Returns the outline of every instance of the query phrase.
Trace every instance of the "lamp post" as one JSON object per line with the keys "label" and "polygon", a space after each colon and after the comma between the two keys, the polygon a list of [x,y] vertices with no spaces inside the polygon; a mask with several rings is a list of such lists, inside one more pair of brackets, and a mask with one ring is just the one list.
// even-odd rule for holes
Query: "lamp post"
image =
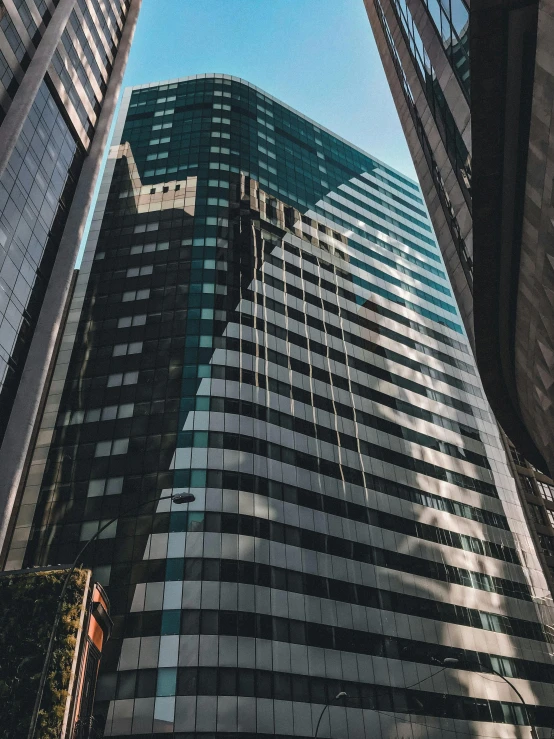
{"label": "lamp post", "polygon": [[47,649],[42,669],[36,698],[27,739],[34,739],[37,725],[39,712],[49,668],[53,653],[56,634],[61,617],[66,592],[73,574],[85,551],[93,541],[97,540],[101,533],[117,520],[133,513],[148,504],[165,500],[171,500],[178,505],[187,504],[195,500],[195,496],[190,493],[178,493],[158,498],[150,499],[132,507],[107,522],[85,543],[76,556],[64,580],[57,603],[57,607],[54,620],[52,625]]}
{"label": "lamp post", "polygon": [[[503,675],[491,666],[490,671],[505,681],[516,694],[524,707],[526,716],[529,720],[530,715],[528,707],[519,690]],[[454,667],[461,663],[472,667],[474,663],[466,662],[453,657],[448,657],[443,660],[442,664],[446,667]],[[530,722],[530,726],[532,739],[539,739],[536,727]],[[483,672],[481,663],[477,662],[475,665],[479,667],[481,672]]]}
{"label": "lamp post", "polygon": [[317,723],[316,730],[314,735],[314,739],[317,739],[319,727],[323,716],[326,710],[328,710],[330,706],[333,702],[342,698],[347,698],[348,696],[346,692],[342,691],[337,694],[333,700],[326,704],[322,710]]}

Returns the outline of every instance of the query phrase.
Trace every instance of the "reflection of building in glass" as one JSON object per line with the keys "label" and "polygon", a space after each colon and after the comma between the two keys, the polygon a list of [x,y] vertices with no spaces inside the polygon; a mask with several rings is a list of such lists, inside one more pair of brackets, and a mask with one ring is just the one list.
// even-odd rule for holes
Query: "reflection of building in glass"
{"label": "reflection of building in glass", "polygon": [[[91,549],[88,563],[108,589],[116,629],[103,661],[96,714],[106,716],[105,736],[211,736],[312,736],[322,706],[342,689],[348,693],[347,706],[332,706],[322,736],[421,736],[487,736],[520,737],[527,719],[510,688],[475,672],[475,661],[509,675],[535,710],[536,724],[554,728],[554,708],[549,697],[554,672],[534,597],[547,592],[496,427],[489,412],[418,186],[248,83],[231,77],[207,75],[129,90],[125,94],[115,136],[9,554],[10,567],[69,560],[102,523],[142,501],[154,500],[141,516],[121,517]],[[196,499],[186,511],[155,502],[165,491],[191,489]],[[437,664],[453,654],[468,661],[447,672]]]}
{"label": "reflection of building in glass", "polygon": [[0,467],[3,472],[0,484],[0,563],[3,559],[3,547],[27,458],[65,306],[71,287],[77,249],[90,202],[136,21],[140,0],[71,0],[61,3],[42,0],[0,0]]}
{"label": "reflection of building in glass", "polygon": [[537,1],[493,3],[483,0],[409,0],[364,0],[378,47],[454,291],[492,410],[507,436],[535,467],[554,476],[554,223],[551,164],[554,160],[554,141],[551,136],[554,95],[552,6]]}

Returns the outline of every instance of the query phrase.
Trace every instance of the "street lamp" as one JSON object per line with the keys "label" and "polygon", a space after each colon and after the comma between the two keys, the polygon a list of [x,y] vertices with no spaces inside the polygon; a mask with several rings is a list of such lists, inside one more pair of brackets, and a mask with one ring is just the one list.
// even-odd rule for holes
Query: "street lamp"
{"label": "street lamp", "polygon": [[120,518],[127,516],[148,504],[165,500],[171,500],[178,505],[192,503],[196,497],[190,493],[176,493],[166,496],[150,499],[132,507],[107,522],[85,543],[76,556],[63,582],[62,588],[57,603],[57,608],[50,634],[48,645],[42,670],[27,739],[34,739],[37,725],[38,717],[49,668],[53,653],[56,634],[61,617],[64,600],[70,580],[84,553],[91,543],[97,539],[103,531]]}
{"label": "street lamp", "polygon": [[[494,668],[490,666],[490,671],[505,681],[516,694],[524,707],[527,719],[530,721],[530,715],[528,707],[519,690],[507,678]],[[443,660],[442,663],[445,667],[454,667],[459,664],[465,664],[469,667],[478,666],[480,672],[483,672],[481,663],[479,662],[475,663],[469,662],[452,657],[448,657]],[[531,733],[532,739],[539,739],[536,727],[530,722]]]}
{"label": "street lamp", "polygon": [[322,710],[317,723],[316,730],[314,735],[314,739],[317,739],[319,727],[323,716],[326,710],[328,710],[331,704],[336,701],[343,698],[348,698],[347,692],[341,691],[328,703],[324,707]]}

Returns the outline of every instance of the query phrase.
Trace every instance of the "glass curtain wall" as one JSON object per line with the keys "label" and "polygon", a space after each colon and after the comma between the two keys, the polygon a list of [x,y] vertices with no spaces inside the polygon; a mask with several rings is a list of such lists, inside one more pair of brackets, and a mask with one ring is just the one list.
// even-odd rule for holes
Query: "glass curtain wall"
{"label": "glass curtain wall", "polygon": [[[553,669],[548,636],[532,599],[547,592],[496,429],[486,402],[418,185],[248,83],[226,76],[201,76],[126,91],[92,230],[64,342],[72,350],[60,358],[25,497],[17,528],[11,555],[26,566],[71,561],[81,545],[113,517],[119,518],[89,550],[86,560],[109,592],[115,628],[103,659],[96,704],[97,730],[107,736],[175,737],[312,736],[321,708],[342,690],[348,695],[325,715],[320,735],[355,737],[420,734],[423,725],[427,736],[518,736],[530,722],[554,729]],[[532,706],[527,715],[514,693],[475,666],[511,677]],[[186,507],[157,500],[176,491],[192,491],[196,500]],[[449,656],[460,660],[456,668],[443,666]]]}

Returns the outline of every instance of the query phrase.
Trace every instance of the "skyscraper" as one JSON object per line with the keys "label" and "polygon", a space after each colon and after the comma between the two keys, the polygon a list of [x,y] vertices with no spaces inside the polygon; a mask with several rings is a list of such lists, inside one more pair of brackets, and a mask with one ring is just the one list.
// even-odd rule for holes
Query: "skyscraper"
{"label": "skyscraper", "polygon": [[[114,516],[119,518],[90,549],[86,560],[109,591],[114,628],[99,679],[96,717],[106,736],[191,737],[312,736],[322,708],[344,690],[323,718],[319,736],[528,737],[529,723],[554,728],[553,671],[546,630],[534,599],[547,593],[494,421],[486,402],[418,185],[245,81],[223,75],[202,75],[126,90],[12,540],[8,567],[71,561],[81,545]],[[510,686],[480,669],[509,676],[532,709],[528,715]],[[186,511],[166,500],[172,490],[195,494]]]}
{"label": "skyscraper", "polygon": [[66,303],[71,289],[75,260],[118,95],[141,0],[0,0],[0,469],[0,562],[4,559],[6,536],[33,440]]}
{"label": "skyscraper", "polygon": [[551,1],[429,0],[364,0],[372,28],[469,338],[474,347],[477,364],[493,412],[513,444],[537,468],[554,476],[554,237],[552,211],[554,145],[550,136],[554,98],[553,5]]}

